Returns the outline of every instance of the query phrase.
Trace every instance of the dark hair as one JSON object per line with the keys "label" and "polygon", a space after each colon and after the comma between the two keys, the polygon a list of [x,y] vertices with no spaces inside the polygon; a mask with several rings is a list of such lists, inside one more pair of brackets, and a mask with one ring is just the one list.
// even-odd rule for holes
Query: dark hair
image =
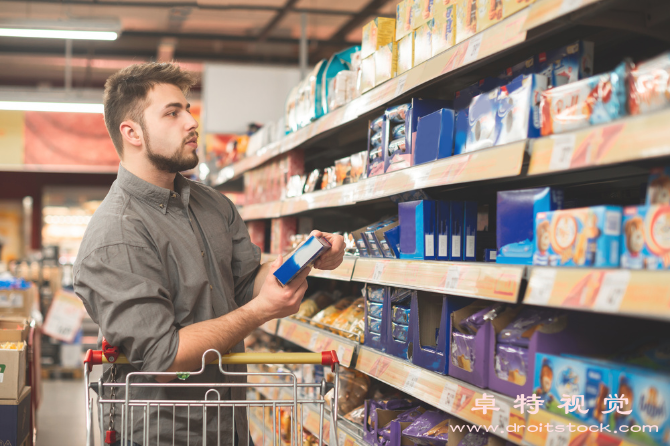
{"label": "dark hair", "polygon": [[149,91],[158,84],[169,84],[177,86],[186,94],[196,82],[195,78],[188,72],[183,70],[176,63],[159,63],[151,62],[149,63],[132,65],[117,72],[108,78],[105,84],[104,95],[103,99],[105,124],[119,156],[123,157],[123,141],[119,126],[124,120],[129,119],[144,127],[143,113],[147,105],[146,100]]}

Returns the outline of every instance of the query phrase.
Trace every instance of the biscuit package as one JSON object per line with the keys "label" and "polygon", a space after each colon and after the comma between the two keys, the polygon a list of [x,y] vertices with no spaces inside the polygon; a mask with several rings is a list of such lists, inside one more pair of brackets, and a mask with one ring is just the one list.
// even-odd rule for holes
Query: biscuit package
{"label": "biscuit package", "polygon": [[670,268],[670,205],[652,205],[648,206],[633,206],[624,208],[622,227],[623,237],[621,247],[621,264],[622,268],[637,269],[658,270]]}

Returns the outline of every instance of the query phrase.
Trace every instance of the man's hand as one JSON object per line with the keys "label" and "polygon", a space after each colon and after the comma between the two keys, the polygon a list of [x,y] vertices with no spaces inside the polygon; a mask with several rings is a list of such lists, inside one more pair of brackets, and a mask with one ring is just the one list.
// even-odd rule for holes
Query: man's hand
{"label": "man's hand", "polygon": [[307,289],[307,277],[312,268],[308,267],[302,271],[291,281],[286,286],[282,286],[273,274],[282,264],[283,260],[281,254],[271,264],[258,296],[246,305],[252,305],[261,314],[264,319],[268,320],[285,317],[294,314],[298,311],[300,304]]}
{"label": "man's hand", "polygon": [[329,241],[331,245],[331,249],[327,251],[314,262],[314,267],[321,270],[334,270],[342,263],[344,254],[345,244],[343,236],[329,233],[321,232],[317,230],[313,230],[310,235],[311,236],[323,237]]}

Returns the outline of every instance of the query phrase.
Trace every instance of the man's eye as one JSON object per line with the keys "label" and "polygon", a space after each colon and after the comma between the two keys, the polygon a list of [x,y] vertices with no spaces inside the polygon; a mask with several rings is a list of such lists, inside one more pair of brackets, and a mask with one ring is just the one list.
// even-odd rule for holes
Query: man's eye
{"label": "man's eye", "polygon": [[168,115],[176,117],[177,115],[177,111],[171,111],[173,112],[169,112]]}

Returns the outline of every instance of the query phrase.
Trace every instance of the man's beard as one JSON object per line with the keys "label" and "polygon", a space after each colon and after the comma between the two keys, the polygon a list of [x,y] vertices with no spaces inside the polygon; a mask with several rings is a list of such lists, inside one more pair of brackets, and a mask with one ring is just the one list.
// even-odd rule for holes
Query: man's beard
{"label": "man's beard", "polygon": [[195,151],[184,154],[183,149],[185,145],[186,141],[199,134],[195,131],[190,133],[182,142],[179,149],[170,157],[165,156],[152,151],[150,145],[150,140],[147,130],[143,127],[143,132],[148,159],[156,169],[170,173],[176,173],[192,169],[198,165],[199,159],[197,154]]}

